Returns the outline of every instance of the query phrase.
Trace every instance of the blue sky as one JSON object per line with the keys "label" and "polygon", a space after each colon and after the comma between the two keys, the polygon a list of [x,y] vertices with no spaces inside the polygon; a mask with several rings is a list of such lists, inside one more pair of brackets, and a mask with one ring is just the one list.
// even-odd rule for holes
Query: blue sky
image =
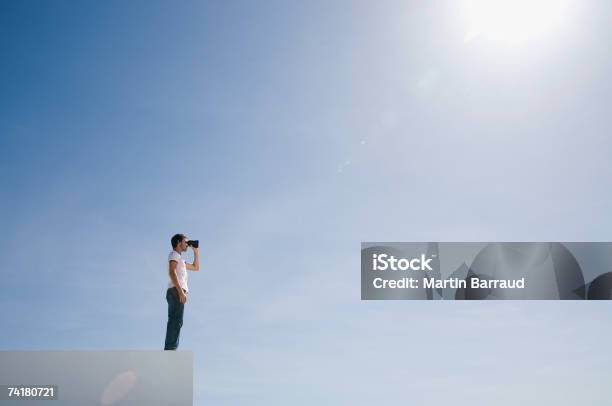
{"label": "blue sky", "polygon": [[5,291],[0,297],[0,350],[162,349],[165,327],[166,260],[171,235],[180,231],[202,241],[202,270],[190,276],[191,299],[186,308],[180,348],[195,351],[195,404],[394,404],[407,401],[430,405],[483,404],[559,404],[603,402],[605,382],[611,381],[609,303],[458,303],[360,302],[360,241],[609,241],[612,237],[609,203],[610,100],[609,3],[594,0],[574,3],[561,27],[517,45],[506,45],[484,35],[468,42],[459,2],[188,2],[3,2],[0,6],[0,179],[2,183],[0,251],[4,260]]}

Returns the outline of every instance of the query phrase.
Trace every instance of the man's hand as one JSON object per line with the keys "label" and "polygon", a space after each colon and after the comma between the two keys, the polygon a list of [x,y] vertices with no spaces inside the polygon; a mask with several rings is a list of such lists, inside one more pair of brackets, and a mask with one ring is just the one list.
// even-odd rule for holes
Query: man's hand
{"label": "man's hand", "polygon": [[181,304],[185,304],[187,299],[187,298],[185,294],[181,289],[179,293],[179,300]]}

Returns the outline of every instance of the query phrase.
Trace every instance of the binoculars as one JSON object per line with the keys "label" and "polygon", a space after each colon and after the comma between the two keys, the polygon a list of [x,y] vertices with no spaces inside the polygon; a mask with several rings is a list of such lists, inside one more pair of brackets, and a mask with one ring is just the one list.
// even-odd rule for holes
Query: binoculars
{"label": "binoculars", "polygon": [[189,240],[187,243],[189,247],[199,248],[199,240]]}

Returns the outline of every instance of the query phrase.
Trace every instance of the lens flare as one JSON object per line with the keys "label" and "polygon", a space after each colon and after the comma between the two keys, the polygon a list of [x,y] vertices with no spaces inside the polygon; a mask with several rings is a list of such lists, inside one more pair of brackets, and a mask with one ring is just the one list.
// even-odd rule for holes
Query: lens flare
{"label": "lens flare", "polygon": [[135,384],[137,379],[136,373],[132,370],[128,370],[116,376],[106,387],[101,397],[101,404],[105,406],[114,404],[126,396],[131,391]]}
{"label": "lens flare", "polygon": [[571,5],[569,0],[466,0],[464,4],[466,16],[468,21],[468,29],[464,38],[465,42],[470,42],[481,36],[491,40],[500,41],[511,44],[520,43],[543,36],[555,30],[563,21]]}

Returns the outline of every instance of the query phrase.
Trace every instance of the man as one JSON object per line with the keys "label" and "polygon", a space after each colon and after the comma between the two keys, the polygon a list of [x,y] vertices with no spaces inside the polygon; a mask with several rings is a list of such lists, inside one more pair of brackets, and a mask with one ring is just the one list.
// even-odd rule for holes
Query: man
{"label": "man", "polygon": [[199,271],[199,249],[192,246],[194,259],[193,264],[187,263],[181,258],[181,253],[186,252],[188,247],[188,240],[186,236],[182,234],[176,234],[171,239],[171,244],[173,248],[168,257],[169,280],[168,287],[166,294],[166,299],[168,303],[168,318],[165,345],[164,350],[176,350],[179,343],[179,336],[183,321],[184,304],[186,303],[189,292],[187,284],[187,270],[195,271]]}

